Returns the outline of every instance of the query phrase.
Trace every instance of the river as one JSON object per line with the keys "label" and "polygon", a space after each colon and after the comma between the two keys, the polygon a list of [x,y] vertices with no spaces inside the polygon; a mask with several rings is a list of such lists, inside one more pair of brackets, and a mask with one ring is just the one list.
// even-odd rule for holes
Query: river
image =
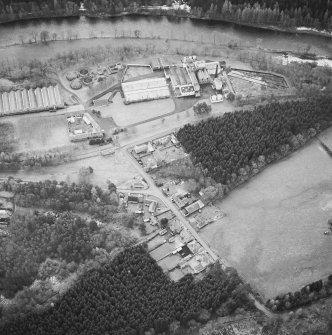
{"label": "river", "polygon": [[89,18],[84,16],[73,18],[39,19],[10,23],[0,25],[0,46],[6,46],[17,43],[29,43],[33,38],[34,33],[39,37],[40,32],[44,30],[48,31],[51,37],[54,32],[57,39],[103,37],[135,36],[135,31],[139,31],[140,38],[176,39],[219,44],[226,44],[233,40],[243,47],[260,45],[263,49],[284,50],[295,52],[303,52],[307,46],[311,46],[309,51],[322,56],[332,56],[332,39],[328,37],[303,34],[280,32],[249,27],[218,21],[199,20],[195,19],[136,15],[103,19],[99,18]]}

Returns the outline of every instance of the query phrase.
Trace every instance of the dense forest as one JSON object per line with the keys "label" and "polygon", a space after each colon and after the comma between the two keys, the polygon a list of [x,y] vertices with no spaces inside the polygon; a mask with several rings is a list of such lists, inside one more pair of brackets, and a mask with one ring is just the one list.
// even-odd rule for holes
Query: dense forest
{"label": "dense forest", "polygon": [[205,174],[210,176],[216,181],[228,186],[233,187],[259,172],[265,165],[282,157],[301,146],[309,139],[332,124],[332,97],[325,96],[320,98],[314,98],[304,101],[294,101],[283,103],[274,103],[257,107],[252,111],[247,110],[228,113],[221,117],[208,119],[195,125],[188,124],[179,130],[177,136],[186,151],[190,153],[194,163],[202,167]]}
{"label": "dense forest", "polygon": [[[12,178],[0,182],[0,190],[14,193],[15,212],[7,225],[0,224],[0,296],[5,298],[12,299],[9,307],[2,310],[0,305],[0,324],[15,317],[46,308],[51,303],[57,301],[59,297],[58,293],[68,289],[73,281],[91,268],[98,268],[112,259],[117,252],[136,243],[137,237],[133,235],[130,229],[139,224],[134,215],[118,204],[115,184],[109,183],[108,190],[102,190],[89,184],[75,185],[50,181],[31,183],[21,182]],[[106,219],[101,222],[93,219],[101,216]],[[94,218],[87,217],[85,213],[89,213]],[[54,277],[56,284],[50,281]]]}
{"label": "dense forest", "polygon": [[49,180],[37,182],[17,182],[12,179],[10,179],[1,183],[1,188],[7,191],[15,192],[15,201],[18,206],[25,207],[36,207],[56,210],[57,211],[77,211],[90,214],[99,219],[112,219],[118,211],[118,197],[116,191],[116,187],[113,183],[109,183],[107,192],[99,187],[86,183],[75,184],[77,183],[68,184],[64,182],[51,181]]}
{"label": "dense forest", "polygon": [[238,307],[252,306],[247,296],[248,288],[241,280],[235,270],[231,269],[223,271],[219,265],[215,265],[203,279],[197,282],[191,274],[186,276],[178,282],[171,281],[143,247],[137,247],[123,251],[111,262],[99,269],[92,270],[83,275],[77,284],[70,289],[54,307],[42,313],[34,314],[6,325],[0,330],[1,335],[21,335],[81,334],[108,334],[117,335],[144,334],[144,330],[154,328],[157,333],[167,330],[170,323],[175,320],[181,321],[184,326],[189,320],[197,318],[202,309],[213,310],[223,307],[225,315],[232,313]]}
{"label": "dense forest", "polygon": [[36,278],[41,264],[49,258],[54,259],[61,260],[62,264],[58,271],[68,271],[68,264],[72,264],[69,267],[75,267],[89,259],[97,260],[98,253],[94,248],[101,248],[110,253],[114,248],[122,247],[130,245],[134,240],[114,229],[106,227],[99,227],[94,220],[86,220],[77,215],[67,212],[55,214],[39,212],[32,214],[15,214],[10,223],[7,229],[8,237],[2,240],[0,244],[0,292],[6,297],[13,297],[16,292],[20,290],[25,286],[31,285]]}
{"label": "dense forest", "polygon": [[[192,15],[196,17],[203,17],[229,20],[239,22],[254,24],[272,25],[285,27],[302,26],[312,27],[320,29],[331,29],[332,25],[332,2],[327,0],[228,0],[190,0],[186,2],[190,5],[192,9],[190,14],[181,10],[169,10],[164,14],[173,15]],[[73,15],[78,14],[80,0],[74,0],[70,1],[64,0],[39,0],[33,1],[11,0],[0,0],[0,20],[9,20],[22,18],[31,16],[36,17],[42,16],[67,15]],[[117,14],[125,11],[127,12],[138,13],[145,10],[140,6],[153,5],[164,5],[171,6],[172,0],[138,0],[134,1],[128,0],[84,0],[85,7],[89,13],[98,13]],[[156,14],[161,14],[160,10],[156,9]]]}
{"label": "dense forest", "polygon": [[212,18],[219,17],[226,19],[230,19],[239,22],[259,24],[266,24],[286,27],[291,26],[301,26],[314,27],[320,29],[331,29],[332,25],[331,15],[332,13],[332,3],[328,0],[238,0],[191,0],[189,2],[193,9],[193,13],[207,16]]}

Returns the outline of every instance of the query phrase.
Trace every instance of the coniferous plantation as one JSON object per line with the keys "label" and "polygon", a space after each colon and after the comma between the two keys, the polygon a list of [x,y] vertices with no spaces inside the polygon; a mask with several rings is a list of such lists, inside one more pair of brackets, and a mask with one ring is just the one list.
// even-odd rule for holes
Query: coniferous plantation
{"label": "coniferous plantation", "polygon": [[186,151],[190,153],[195,164],[200,164],[204,172],[218,182],[231,187],[249,178],[249,176],[255,174],[266,165],[284,156],[300,147],[309,139],[332,124],[332,100],[329,96],[303,101],[292,101],[284,103],[276,103],[257,107],[252,111],[247,110],[228,113],[221,117],[210,119],[206,121],[202,121],[196,125],[188,124],[179,130],[178,138]]}
{"label": "coniferous plantation", "polygon": [[76,285],[72,287],[54,307],[40,314],[34,314],[6,325],[0,331],[2,335],[21,335],[70,334],[108,334],[117,335],[144,334],[144,331],[152,327],[159,333],[167,330],[171,321],[178,320],[184,325],[191,319],[197,318],[199,313],[202,309],[210,309],[215,310],[222,306],[226,315],[232,312],[238,307],[250,307],[250,303],[247,297],[248,289],[242,282],[235,270],[231,269],[223,271],[219,265],[215,265],[202,281],[194,280],[193,276],[188,275],[176,283],[170,280],[142,246],[123,251],[110,263],[99,269],[92,270],[84,275]]}

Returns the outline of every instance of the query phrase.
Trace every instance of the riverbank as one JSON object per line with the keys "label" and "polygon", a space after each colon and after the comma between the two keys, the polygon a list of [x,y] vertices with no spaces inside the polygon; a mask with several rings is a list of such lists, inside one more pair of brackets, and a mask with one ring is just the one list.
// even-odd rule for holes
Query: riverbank
{"label": "riverbank", "polygon": [[109,13],[99,13],[79,12],[68,14],[58,14],[54,13],[40,17],[30,15],[25,17],[6,20],[4,21],[0,21],[0,25],[22,22],[33,20],[66,19],[84,17],[102,19],[108,19],[129,16],[140,16],[163,17],[169,17],[182,19],[186,18],[191,20],[216,22],[230,23],[242,27],[248,27],[275,32],[293,34],[299,34],[317,36],[332,38],[332,32],[318,30],[313,28],[299,27],[282,27],[270,25],[263,25],[251,23],[235,21],[230,19],[214,17],[212,18],[199,16],[184,12],[177,12],[174,10],[150,9],[151,10],[142,9],[135,12]]}

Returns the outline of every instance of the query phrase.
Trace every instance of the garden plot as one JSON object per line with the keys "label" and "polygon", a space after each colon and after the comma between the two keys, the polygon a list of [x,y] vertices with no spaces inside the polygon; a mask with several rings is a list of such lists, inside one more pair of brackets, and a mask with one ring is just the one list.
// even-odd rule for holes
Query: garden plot
{"label": "garden plot", "polygon": [[164,243],[166,243],[166,240],[164,236],[157,235],[156,237],[155,237],[147,243],[148,245],[148,250],[152,250],[156,248]]}
{"label": "garden plot", "polygon": [[161,229],[156,225],[152,225],[148,222],[143,223],[145,224],[146,230],[146,235],[149,235],[155,232],[155,231]]}
{"label": "garden plot", "polygon": [[182,147],[171,146],[167,148],[159,151],[161,155],[163,160],[167,163],[180,159],[186,156],[186,154],[183,149]]}
{"label": "garden plot", "polygon": [[167,242],[150,252],[150,255],[157,261],[167,256],[174,251],[174,246],[171,244]]}
{"label": "garden plot", "polygon": [[[171,255],[165,258],[158,262],[158,265],[161,266],[164,271],[169,271],[177,267],[182,258],[177,254],[173,255]],[[184,275],[183,273],[182,276]]]}

